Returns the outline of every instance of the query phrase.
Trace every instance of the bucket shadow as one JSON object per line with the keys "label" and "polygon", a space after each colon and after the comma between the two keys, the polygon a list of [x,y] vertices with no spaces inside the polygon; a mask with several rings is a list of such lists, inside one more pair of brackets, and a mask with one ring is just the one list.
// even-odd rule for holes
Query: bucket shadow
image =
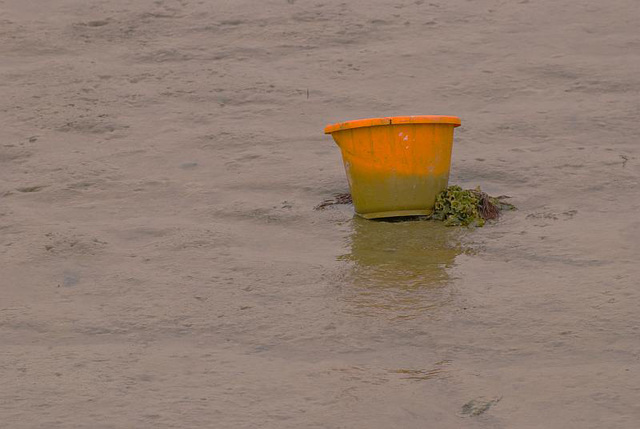
{"label": "bucket shadow", "polygon": [[347,262],[348,267],[344,276],[341,298],[347,306],[347,312],[360,315],[382,315],[391,319],[406,318],[413,318],[447,305],[452,299],[452,290],[447,286],[451,281],[449,270],[453,265],[457,256],[464,252],[461,240],[466,231],[453,228],[448,228],[437,222],[415,220],[395,221],[371,221],[355,217],[352,222],[352,232],[349,237],[349,251],[338,259]]}

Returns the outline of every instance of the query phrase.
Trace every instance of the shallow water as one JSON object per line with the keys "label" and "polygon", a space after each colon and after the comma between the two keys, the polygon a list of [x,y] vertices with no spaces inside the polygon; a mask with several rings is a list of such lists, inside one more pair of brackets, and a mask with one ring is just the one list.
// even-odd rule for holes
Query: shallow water
{"label": "shallow water", "polygon": [[[638,80],[636,1],[529,2],[315,1],[154,2],[57,0],[48,2],[0,1],[0,248],[0,421],[9,428],[135,427],[298,428],[637,428],[640,417],[638,324],[640,232]],[[407,114],[450,114],[462,117],[462,127],[456,129],[450,183],[511,197],[518,210],[481,229],[455,229],[431,222],[374,222],[356,218],[348,205],[313,210],[323,199],[348,190],[338,148],[322,131],[326,124],[351,119]]]}
{"label": "shallow water", "polygon": [[436,222],[409,220],[399,222],[379,221],[369,221],[355,216],[350,225],[352,230],[348,237],[347,252],[339,257],[340,261],[347,262],[346,266],[340,268],[345,271],[341,280],[346,295],[343,299],[353,306],[352,314],[378,317],[405,318],[417,317],[435,308],[441,307],[450,302],[450,290],[446,287],[452,280],[448,272],[455,263],[455,258],[465,250],[460,239],[464,232],[444,227]]}

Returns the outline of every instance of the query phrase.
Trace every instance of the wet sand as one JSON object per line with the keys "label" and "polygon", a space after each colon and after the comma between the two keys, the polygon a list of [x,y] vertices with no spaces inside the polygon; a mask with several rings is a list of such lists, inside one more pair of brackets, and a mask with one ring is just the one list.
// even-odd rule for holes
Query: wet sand
{"label": "wet sand", "polygon": [[[640,253],[639,122],[640,53],[636,0],[562,2],[309,0],[159,1],[0,0],[0,409],[2,428],[634,428],[640,423],[639,259]],[[464,125],[456,130],[451,183],[511,196],[519,210],[480,230],[460,230],[426,222],[382,223],[355,219],[348,205],[312,210],[321,200],[348,189],[338,149],[321,131],[327,123],[359,118],[410,114],[460,115]]]}

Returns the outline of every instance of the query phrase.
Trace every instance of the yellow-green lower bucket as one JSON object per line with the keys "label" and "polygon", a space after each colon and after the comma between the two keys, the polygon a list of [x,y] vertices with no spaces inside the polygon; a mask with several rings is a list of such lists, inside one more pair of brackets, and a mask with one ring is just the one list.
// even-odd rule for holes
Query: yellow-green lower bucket
{"label": "yellow-green lower bucket", "polygon": [[325,134],[331,134],[341,151],[355,210],[358,215],[368,219],[392,217],[427,215],[432,212],[436,196],[448,186],[454,128],[461,125],[460,118],[452,116],[402,116],[396,117],[363,119],[330,125],[325,128]]}

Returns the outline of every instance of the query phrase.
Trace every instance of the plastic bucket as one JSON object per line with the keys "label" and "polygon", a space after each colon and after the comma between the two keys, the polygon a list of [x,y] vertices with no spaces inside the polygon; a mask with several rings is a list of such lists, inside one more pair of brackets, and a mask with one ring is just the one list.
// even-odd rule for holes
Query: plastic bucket
{"label": "plastic bucket", "polygon": [[394,217],[427,215],[432,212],[436,196],[448,186],[454,128],[461,125],[460,118],[452,116],[403,116],[395,117],[363,119],[328,125],[325,129],[325,134],[331,134],[341,151],[356,214],[368,219]]}

